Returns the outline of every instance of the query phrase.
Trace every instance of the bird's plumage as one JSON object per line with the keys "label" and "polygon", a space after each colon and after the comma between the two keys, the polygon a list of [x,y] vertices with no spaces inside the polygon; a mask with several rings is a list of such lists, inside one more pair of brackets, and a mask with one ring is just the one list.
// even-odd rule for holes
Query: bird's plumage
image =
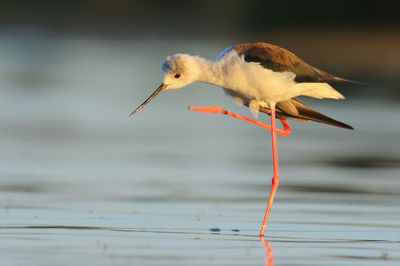
{"label": "bird's plumage", "polygon": [[270,114],[271,108],[276,107],[276,116],[281,119],[292,119],[296,121],[305,122],[310,120],[349,129],[353,129],[345,124],[328,117],[310,108],[299,101],[296,97],[301,96],[306,96],[321,99],[325,98],[338,99],[344,99],[343,95],[330,85],[334,83],[353,82],[335,76],[309,65],[301,59],[286,49],[267,43],[258,42],[230,46],[226,49],[214,60],[207,60],[201,57],[184,54],[177,54],[167,57],[162,66],[164,74],[163,84],[159,87],[158,92],[154,94],[132,113],[133,114],[156,95],[163,90],[175,89],[183,87],[197,81],[212,84],[223,88],[226,94],[232,96],[234,100],[254,110]]}
{"label": "bird's plumage", "polygon": [[[258,42],[251,44],[240,44],[232,47],[243,60],[248,63],[257,63],[261,66],[274,72],[290,72],[295,74],[294,81],[297,83],[326,83],[330,84],[341,83],[358,83],[353,81],[337,77],[308,64],[291,52],[283,48],[267,43]],[[314,121],[348,129],[353,129],[352,127],[344,123],[331,118],[312,109],[301,102],[295,96],[293,98],[275,103],[277,108],[276,113],[277,118],[282,119],[290,119],[301,122]],[[227,94],[231,95],[234,99],[239,100],[250,108],[250,101],[243,101],[244,96],[239,96],[237,92],[226,90]],[[258,110],[269,115],[271,108],[263,105],[258,107]],[[314,98],[315,95],[309,95]],[[315,97],[319,99],[324,97]],[[320,85],[321,89],[324,85]]]}

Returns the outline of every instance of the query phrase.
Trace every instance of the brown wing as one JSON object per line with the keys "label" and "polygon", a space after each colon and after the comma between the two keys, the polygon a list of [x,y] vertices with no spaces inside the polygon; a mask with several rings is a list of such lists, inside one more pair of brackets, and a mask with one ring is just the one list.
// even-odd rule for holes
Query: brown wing
{"label": "brown wing", "polygon": [[[314,110],[300,102],[297,98],[293,98],[285,102],[277,103],[276,114],[277,118],[284,120],[288,118],[296,121],[305,122],[309,121],[309,120],[330,125],[347,129],[353,129],[353,127],[324,115]],[[270,109],[268,108],[262,107],[258,110],[270,115]]]}
{"label": "brown wing", "polygon": [[358,83],[348,80],[342,79],[318,69],[308,64],[291,52],[283,48],[271,44],[260,42],[255,43],[237,45],[233,48],[238,52],[239,56],[243,56],[246,62],[255,62],[266,68],[276,72],[283,72],[288,71],[296,74],[295,81],[298,82],[315,82],[338,83]]}

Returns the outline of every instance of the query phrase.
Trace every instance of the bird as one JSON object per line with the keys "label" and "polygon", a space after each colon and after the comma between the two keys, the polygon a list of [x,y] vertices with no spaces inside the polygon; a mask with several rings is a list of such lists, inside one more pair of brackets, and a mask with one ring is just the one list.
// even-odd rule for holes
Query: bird
{"label": "bird", "polygon": [[[310,65],[291,52],[284,48],[266,42],[257,42],[233,45],[225,49],[213,60],[208,60],[202,57],[179,53],[168,57],[162,62],[163,79],[162,84],[140,105],[129,115],[132,116],[136,113],[161,92],[181,88],[195,82],[200,82],[221,87],[227,95],[232,97],[238,103],[246,106],[254,112],[261,112],[270,116],[271,125],[264,124],[258,121],[227,111],[216,106],[200,107],[189,107],[190,110],[208,113],[220,113],[240,119],[263,127],[271,131],[273,163],[273,174],[271,191],[259,236],[264,236],[267,223],[272,204],[279,184],[279,173],[277,143],[276,134],[284,136],[290,134],[291,129],[287,121],[288,119],[300,122],[313,121],[351,130],[351,126],[322,114],[303,104],[297,97],[304,96],[320,99],[327,98],[339,100],[345,98],[340,92],[333,88],[331,84],[359,84],[358,82],[338,77]],[[280,119],[285,129],[281,130],[276,127],[276,119]]]}

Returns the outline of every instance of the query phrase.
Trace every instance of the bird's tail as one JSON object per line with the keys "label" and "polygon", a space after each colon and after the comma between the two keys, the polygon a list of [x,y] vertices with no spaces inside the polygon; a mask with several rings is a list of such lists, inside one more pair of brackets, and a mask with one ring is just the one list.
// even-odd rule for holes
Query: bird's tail
{"label": "bird's tail", "polygon": [[325,98],[338,99],[343,99],[345,98],[342,94],[337,91],[327,83],[320,83],[307,82],[303,83],[298,83],[294,85],[295,89],[298,90],[298,95],[311,97],[321,99]]}

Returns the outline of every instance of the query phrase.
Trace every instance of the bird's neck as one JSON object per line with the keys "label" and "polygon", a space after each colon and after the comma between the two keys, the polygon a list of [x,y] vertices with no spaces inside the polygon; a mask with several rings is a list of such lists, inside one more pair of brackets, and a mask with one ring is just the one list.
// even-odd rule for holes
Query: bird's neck
{"label": "bird's neck", "polygon": [[220,65],[218,61],[213,61],[207,60],[201,57],[195,57],[195,61],[196,67],[198,70],[197,81],[223,87],[223,80],[224,82],[223,72],[221,68],[221,63]]}

